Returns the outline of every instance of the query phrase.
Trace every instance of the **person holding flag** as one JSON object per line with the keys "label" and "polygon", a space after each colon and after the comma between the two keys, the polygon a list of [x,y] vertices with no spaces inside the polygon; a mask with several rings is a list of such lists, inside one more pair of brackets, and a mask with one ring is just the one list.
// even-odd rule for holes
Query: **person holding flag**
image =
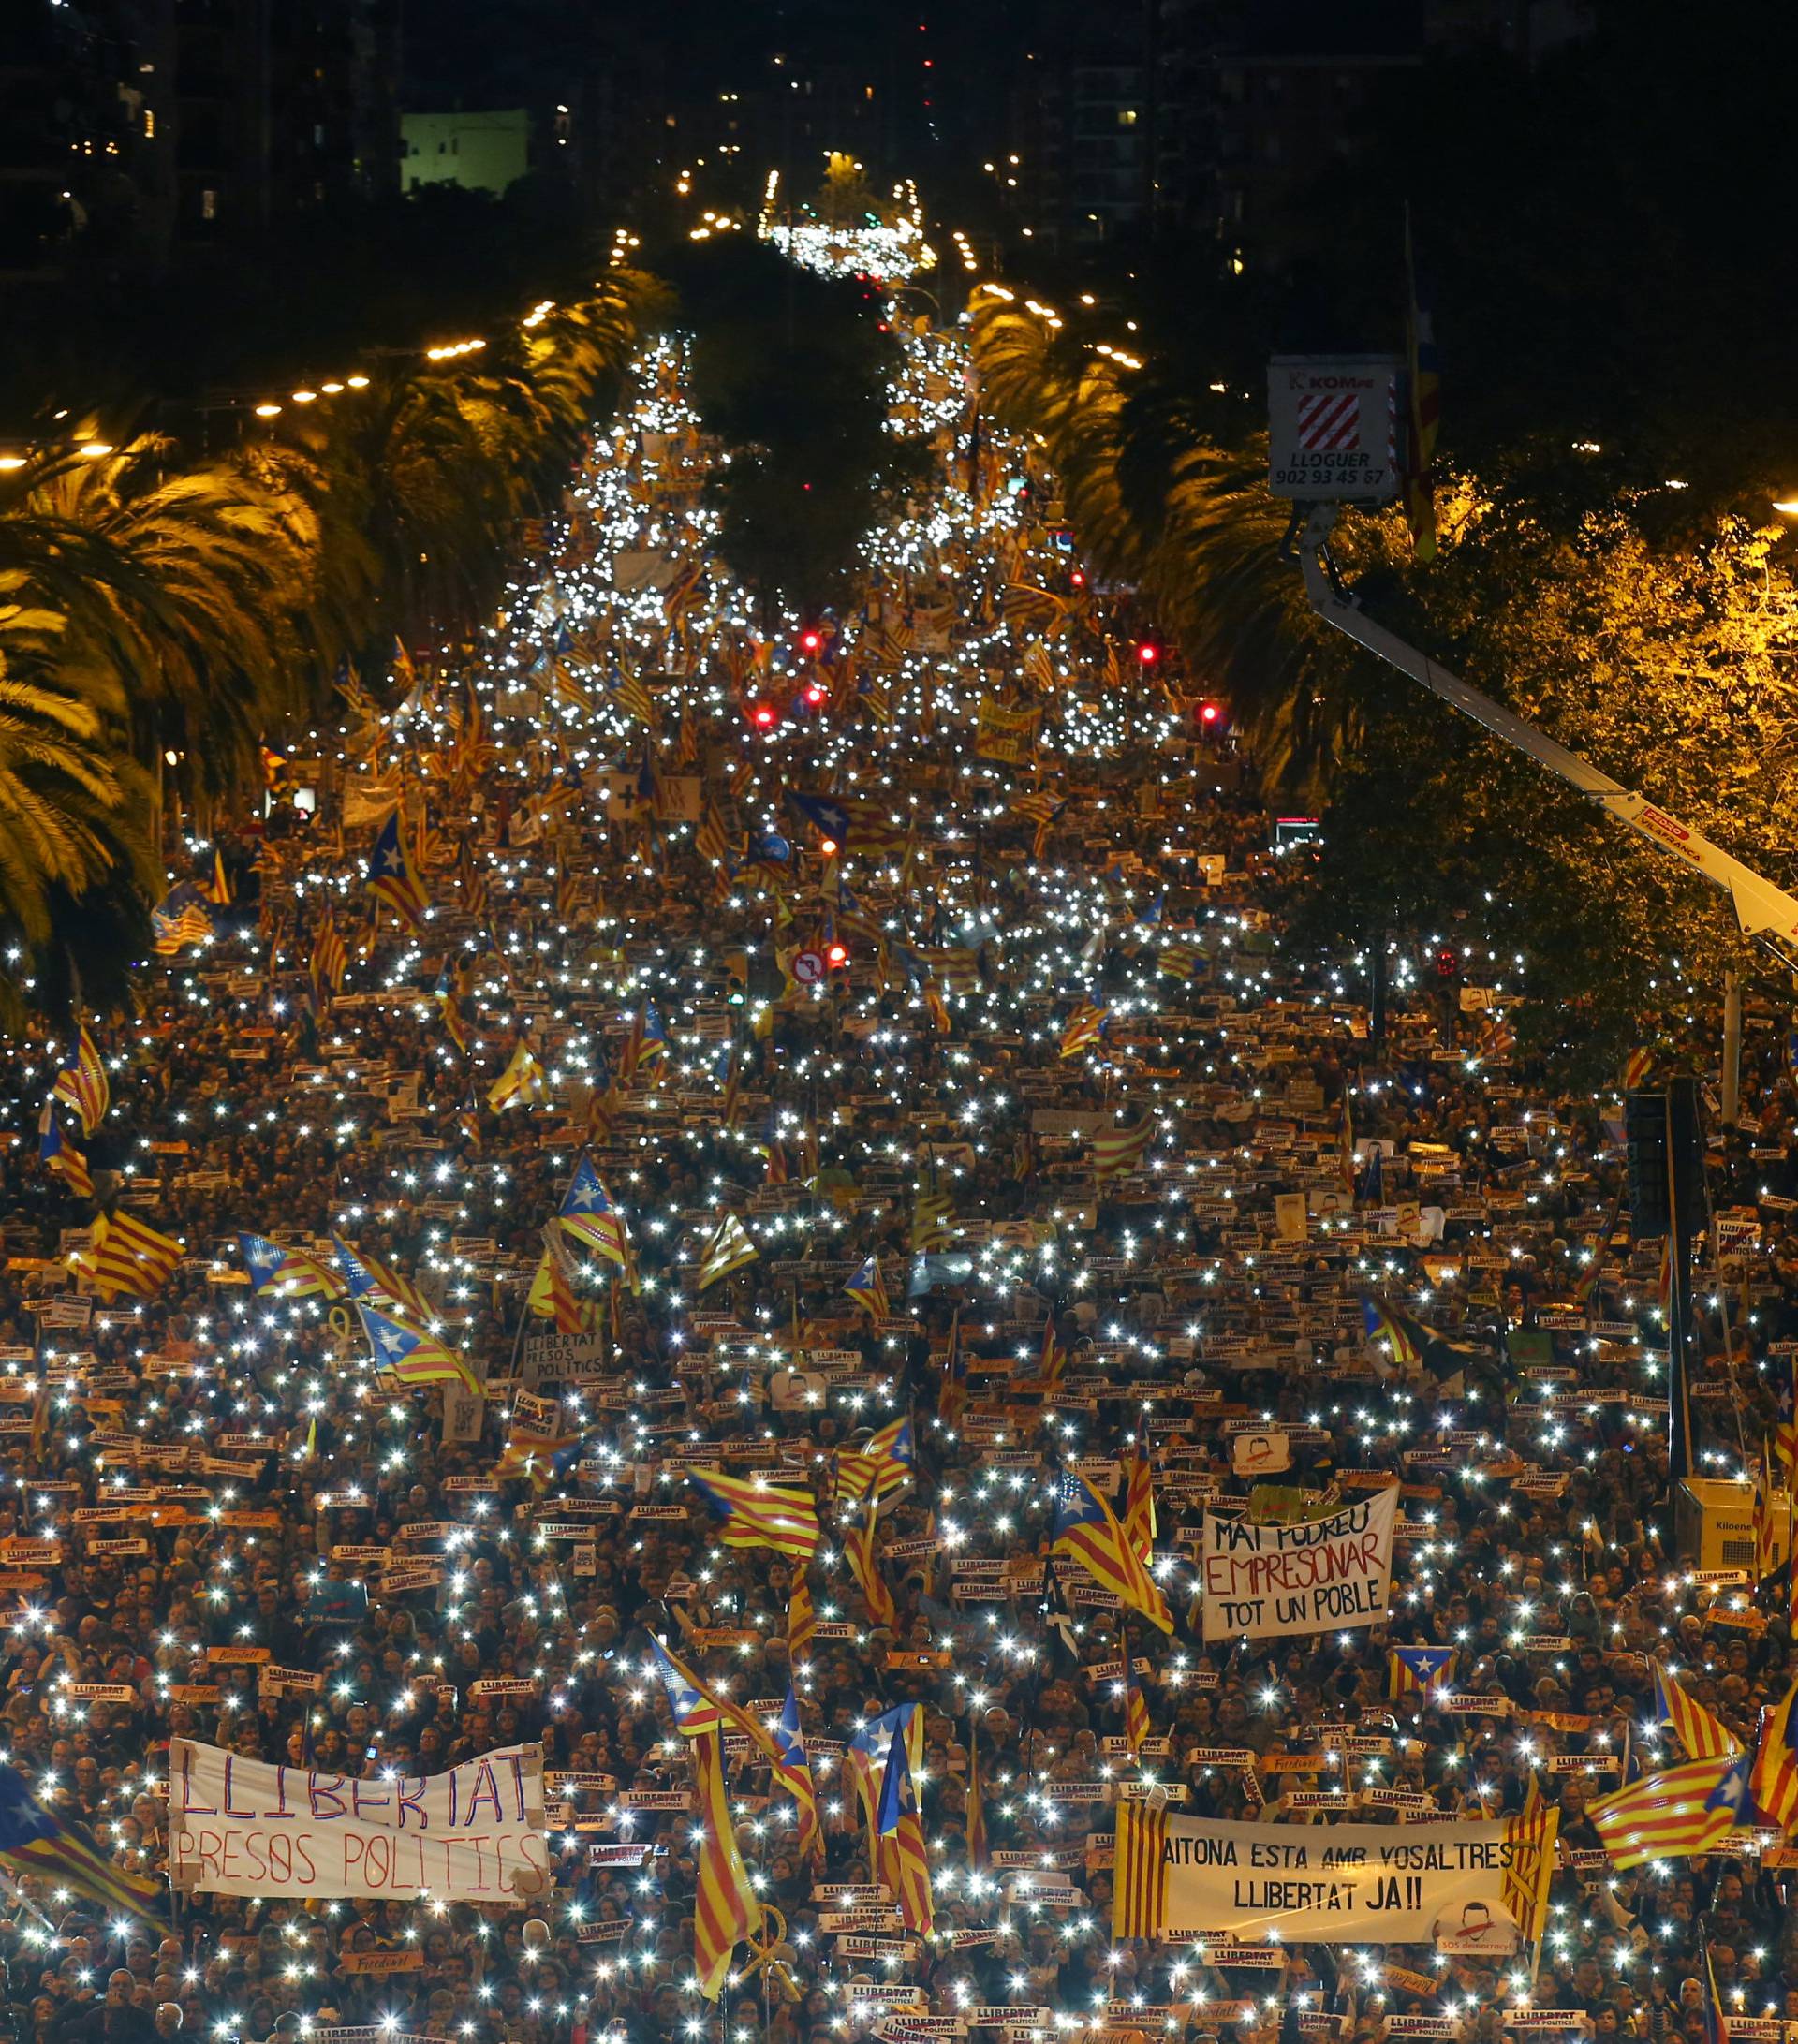
{"label": "person holding flag", "polygon": [[891,1306],[877,1256],[871,1255],[844,1287],[845,1294],[872,1317],[879,1321],[891,1317]]}
{"label": "person holding flag", "polygon": [[1135,1552],[1108,1503],[1089,1479],[1072,1470],[1063,1473],[1056,1486],[1050,1553],[1076,1561],[1104,1589],[1119,1596],[1127,1610],[1137,1610],[1166,1634],[1173,1630],[1172,1615],[1145,1562]]}
{"label": "person holding flag", "polygon": [[410,932],[421,931],[429,902],[414,869],[405,843],[400,808],[392,809],[377,831],[370,855],[365,882],[367,890],[376,903],[391,907]]}

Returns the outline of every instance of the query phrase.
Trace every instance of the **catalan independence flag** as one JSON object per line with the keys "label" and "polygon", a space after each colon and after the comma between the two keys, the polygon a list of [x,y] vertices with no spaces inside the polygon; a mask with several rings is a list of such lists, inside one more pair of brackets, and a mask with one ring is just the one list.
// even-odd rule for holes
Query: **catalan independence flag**
{"label": "catalan independence flag", "polygon": [[591,1308],[576,1297],[557,1247],[546,1243],[527,1294],[526,1308],[537,1317],[553,1321],[559,1334],[577,1335],[589,1331],[592,1316]]}
{"label": "catalan independence flag", "polygon": [[1388,1698],[1396,1698],[1407,1694],[1425,1692],[1435,1686],[1453,1658],[1453,1647],[1408,1646],[1390,1649],[1388,1658]]}
{"label": "catalan independence flag", "polygon": [[879,1319],[891,1316],[891,1307],[877,1256],[870,1256],[844,1288],[845,1294],[866,1312]]}
{"label": "catalan independence flag", "polygon": [[1739,1741],[1671,1676],[1658,1661],[1651,1662],[1657,1724],[1671,1727],[1689,1760],[1734,1757],[1743,1750]]}
{"label": "catalan independence flag", "polygon": [[690,1747],[699,1797],[698,1892],[694,1908],[694,1968],[703,1998],[716,2002],[725,1986],[736,1944],[754,1935],[764,1917],[736,1842],[733,1815],[724,1779],[722,1734],[713,1730],[696,1735]]}
{"label": "catalan independence flag", "polygon": [[103,1059],[88,1028],[83,1023],[79,1030],[74,1064],[60,1072],[52,1091],[54,1097],[71,1108],[80,1118],[83,1134],[91,1137],[110,1109],[110,1082]]}
{"label": "catalan independence flag", "polygon": [[350,1297],[393,1312],[416,1325],[428,1327],[436,1311],[414,1281],[372,1256],[356,1251],[333,1233],[332,1238],[335,1261]]}
{"label": "catalan independence flag", "polygon": [[457,1381],[472,1394],[480,1395],[480,1383],[467,1360],[431,1335],[358,1300],[358,1309],[376,1363],[408,1385]]}
{"label": "catalan independence flag", "polygon": [[744,1548],[766,1547],[801,1562],[809,1561],[819,1543],[821,1532],[816,1503],[809,1491],[770,1484],[759,1479],[730,1477],[716,1469],[689,1469],[687,1478],[723,1521],[721,1537],[725,1546]]}
{"label": "catalan independence flag", "polygon": [[1136,1553],[1106,1500],[1089,1481],[1070,1470],[1063,1475],[1056,1497],[1051,1552],[1078,1561],[1103,1588],[1118,1595],[1127,1609],[1135,1610],[1167,1634],[1174,1629],[1172,1614],[1144,1561]]}
{"label": "catalan independence flag", "polygon": [[879,1566],[874,1546],[878,1508],[878,1500],[869,1495],[851,1517],[843,1546],[854,1578],[864,1597],[872,1623],[878,1627],[892,1628],[896,1623],[897,1615],[895,1605]]}
{"label": "catalan independence flag", "polygon": [[541,1105],[551,1098],[551,1083],[547,1073],[526,1039],[521,1037],[508,1063],[489,1090],[487,1099],[488,1110],[498,1114],[516,1104]]}
{"label": "catalan independence flag", "polygon": [[795,1800],[799,1822],[795,1848],[802,1859],[812,1857],[822,1862],[825,1848],[818,1816],[815,1784],[803,1738],[796,1694],[790,1677],[781,1714],[774,1728],[774,1737],[780,1757],[774,1764],[774,1777]]}
{"label": "catalan independence flag", "polygon": [[1750,1757],[1745,1753],[1733,1757],[1709,1757],[1655,1773],[1590,1803],[1587,1813],[1613,1864],[1621,1871],[1658,1859],[1690,1857],[1709,1853],[1729,1833],[1753,1819],[1749,1790]]}
{"label": "catalan independence flag", "polygon": [[19,1874],[36,1875],[96,1904],[109,1919],[137,1919],[161,1910],[161,1883],[128,1873],[97,1847],[84,1828],[39,1801],[17,1769],[0,1765],[0,1854]]}
{"label": "catalan independence flag", "polygon": [[1129,1125],[1101,1129],[1092,1138],[1092,1156],[1095,1179],[1101,1183],[1114,1177],[1129,1175],[1140,1165],[1156,1131],[1156,1119],[1152,1113],[1144,1113],[1139,1121]]}
{"label": "catalan independence flag", "polygon": [[1088,1002],[1082,1002],[1076,1007],[1064,1027],[1059,1043],[1059,1055],[1063,1060],[1074,1056],[1098,1043],[1110,1010]]}
{"label": "catalan independence flag", "polygon": [[759,1251],[742,1221],[734,1213],[727,1213],[703,1253],[696,1280],[696,1289],[702,1293],[719,1280],[758,1258]]}
{"label": "catalan independence flag", "polygon": [[406,851],[402,831],[400,809],[396,807],[387,817],[377,832],[371,852],[365,885],[377,901],[393,908],[409,929],[420,929],[428,903]]}
{"label": "catalan independence flag", "polygon": [[1151,1563],[1157,1528],[1153,1470],[1145,1444],[1140,1437],[1127,1470],[1126,1507],[1122,1522],[1128,1544],[1147,1566]]}
{"label": "catalan independence flag", "polygon": [[915,1462],[914,1435],[910,1417],[903,1416],[887,1423],[870,1436],[863,1449],[842,1453],[837,1460],[837,1494],[849,1499],[860,1499],[872,1493],[880,1500],[904,1488],[911,1478]]}
{"label": "catalan independence flag", "polygon": [[651,1635],[651,1668],[663,1688],[678,1733],[689,1739],[728,1728],[743,1735],[775,1767],[781,1763],[781,1749],[775,1734],[748,1710],[714,1691],[656,1636]]}
{"label": "catalan independence flag", "polygon": [[807,1673],[807,1660],[816,1640],[817,1617],[815,1605],[803,1566],[793,1570],[788,1595],[787,1639],[789,1667]]}
{"label": "catalan independence flag", "polygon": [[1424,1349],[1432,1338],[1430,1331],[1409,1315],[1371,1294],[1363,1297],[1362,1306],[1366,1341],[1371,1345],[1385,1344],[1394,1363],[1403,1369],[1422,1369]]}
{"label": "catalan independence flag", "polygon": [[557,1213],[557,1225],[566,1235],[624,1270],[628,1266],[629,1255],[624,1218],[609,1197],[591,1160],[584,1152],[578,1157],[571,1180]]}
{"label": "catalan independence flag", "polygon": [[1778,1827],[1783,1836],[1790,1836],[1798,1821],[1798,1682],[1794,1682],[1777,1705],[1764,1713],[1749,1776],[1749,1793],[1757,1822]]}
{"label": "catalan independence flag", "polygon": [[170,1278],[182,1257],[182,1244],[140,1221],[124,1208],[110,1216],[102,1214],[94,1222],[92,1250],[70,1257],[70,1263],[90,1278],[105,1300],[124,1294],[145,1299],[155,1296]]}
{"label": "catalan independence flag", "polygon": [[934,1926],[934,1904],[928,1859],[905,1739],[895,1737],[890,1743],[877,1805],[877,1875],[896,1893],[906,1930],[928,1935]]}
{"label": "catalan independence flag", "polygon": [[240,1231],[238,1242],[256,1296],[343,1297],[348,1290],[347,1281],[318,1258],[304,1251],[287,1249],[259,1235]]}
{"label": "catalan independence flag", "polygon": [[211,911],[199,889],[190,881],[184,881],[170,890],[151,912],[153,948],[157,957],[171,958],[186,946],[201,946],[212,942],[216,933]]}
{"label": "catalan independence flag", "polygon": [[61,1177],[72,1194],[81,1198],[94,1198],[95,1189],[86,1155],[59,1126],[54,1100],[46,1100],[40,1115],[40,1160],[48,1170]]}
{"label": "catalan independence flag", "polygon": [[1153,1734],[1152,1719],[1136,1676],[1135,1665],[1127,1624],[1120,1623],[1119,1635],[1127,1749],[1132,1761],[1139,1759],[1143,1743]]}
{"label": "catalan independence flag", "polygon": [[315,935],[309,969],[316,998],[321,1006],[341,988],[347,967],[347,950],[328,908]]}

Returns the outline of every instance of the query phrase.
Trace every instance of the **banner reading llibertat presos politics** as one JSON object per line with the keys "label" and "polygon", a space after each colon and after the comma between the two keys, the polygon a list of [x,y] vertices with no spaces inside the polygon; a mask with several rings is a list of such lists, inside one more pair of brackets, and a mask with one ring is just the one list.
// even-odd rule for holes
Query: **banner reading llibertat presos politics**
{"label": "banner reading llibertat presos politics", "polygon": [[1253,1523],[1207,1512],[1204,1517],[1201,1563],[1202,1586],[1202,1639],[1207,1641],[1316,1634],[1373,1624],[1383,1618],[1387,1609],[1398,1493],[1393,1487],[1339,1506],[1321,1517],[1291,1523]]}
{"label": "banner reading llibertat presos politics", "polygon": [[[1128,1934],[1221,1937],[1247,1944],[1276,1935],[1282,1942],[1372,1940],[1386,1944],[1436,1942],[1452,1950],[1504,1952],[1513,1948],[1539,1885],[1541,1845],[1505,1822],[1419,1826],[1244,1824],[1192,1818],[1134,1808],[1119,1829],[1120,1908],[1150,1919],[1129,1927]],[[1142,1826],[1148,1867],[1132,1876],[1137,1837],[1121,1835],[1127,1825]]]}
{"label": "banner reading llibertat presos politics", "polygon": [[534,1744],[493,1751],[436,1775],[361,1779],[322,1769],[256,1761],[198,1742],[174,1741],[170,1749],[169,1859],[171,1883],[179,1889],[220,1894],[331,1898],[429,1896],[513,1906],[540,1897],[551,1884],[544,1830],[541,1749]]}

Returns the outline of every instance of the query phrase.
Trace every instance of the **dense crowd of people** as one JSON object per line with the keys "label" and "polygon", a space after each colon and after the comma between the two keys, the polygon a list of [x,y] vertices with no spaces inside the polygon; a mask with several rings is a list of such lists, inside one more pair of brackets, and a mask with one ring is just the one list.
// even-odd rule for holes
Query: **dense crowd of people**
{"label": "dense crowd of people", "polygon": [[[1177,2033],[1493,2036],[1508,2025],[1705,2038],[1705,1965],[1730,2010],[1798,2021],[1778,1850],[1748,1833],[1709,1857],[1615,1872],[1584,1814],[1594,1796],[1682,1756],[1658,1714],[1657,1662],[1745,1743],[1793,1672],[1784,1602],[1685,1566],[1667,1451],[1666,1311],[1658,1245],[1628,1238],[1616,1097],[1564,1097],[1515,1049],[1520,983],[1468,940],[1452,963],[1397,958],[1389,1012],[1372,1016],[1363,962],[1301,957],[1279,940],[1303,862],[1171,685],[1118,677],[1118,620],[1068,581],[1048,479],[990,431],[970,453],[953,336],[916,335],[901,406],[942,455],[937,493],[873,548],[865,606],[768,640],[704,550],[706,447],[658,351],[487,644],[402,675],[406,700],[275,761],[270,816],[194,846],[215,934],[146,970],[140,1014],[90,1020],[111,1098],[92,1131],[57,1115],[92,1171],[93,1198],[44,1168],[38,1115],[76,1050],[67,1033],[5,1046],[0,1324],[5,1760],[132,1872],[167,1875],[171,1740],[353,1775],[429,1774],[521,1741],[542,1746],[555,1890],[510,1914],[432,1901],[171,1893],[125,1920],[34,1869],[8,1891],[7,2011],[23,2044],[115,2044],[351,2030],[523,2044],[725,2034],[797,2044],[961,2031]],[[1199,1816],[1405,1823],[1560,1806],[1559,1857],[1542,1948],[1503,1957],[1299,1944],[1221,1968],[1199,1947],[1112,1935],[1115,1789],[1152,1775]],[[1693,1405],[1703,1468],[1743,1478],[1790,1414],[1798,1280],[1791,1084],[1771,1038],[1751,1037],[1741,1128],[1717,1143]],[[1395,1480],[1402,1503],[1388,1616],[1340,1634],[1204,1642],[1193,1556],[1205,1504],[1292,1517]],[[753,1748],[730,1756],[741,1846],[771,1914],[715,2011],[691,1982],[698,1866],[685,1753],[652,1665],[655,1640],[755,1712],[796,1694],[824,1826],[820,1862]],[[1076,1464],[1112,1493],[1141,1440],[1155,1474],[1156,1571],[1176,1629],[1130,1628],[1148,1736],[1129,1736],[1115,1603],[1046,1547],[1060,1470]],[[881,1895],[845,1752],[872,1718],[915,1701],[936,1927],[909,1935]],[[243,1233],[341,1271],[340,1244],[479,1374],[481,1398],[380,1375],[343,1296],[254,1282]],[[826,1531],[810,1563],[730,1545],[685,1472],[700,1465],[813,1489]],[[873,1581],[852,1565],[839,1460],[907,1415],[910,1477],[878,1509]],[[182,1244],[166,1283],[104,1295],[82,1258],[98,1211],[131,1213]],[[544,1241],[584,1156],[624,1221],[625,1255]],[[427,913],[370,915],[363,874],[396,801]],[[1397,1680],[1393,1648],[1452,1649],[1427,1684]],[[1431,1336],[1406,1354],[1377,1331],[1388,1307]],[[1101,1171],[1096,1137],[1133,1137]]]}

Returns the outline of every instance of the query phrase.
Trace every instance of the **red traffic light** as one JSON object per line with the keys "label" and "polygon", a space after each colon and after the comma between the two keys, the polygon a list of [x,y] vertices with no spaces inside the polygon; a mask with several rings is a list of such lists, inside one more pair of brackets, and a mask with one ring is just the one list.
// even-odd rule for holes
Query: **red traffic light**
{"label": "red traffic light", "polygon": [[824,955],[828,965],[833,969],[847,965],[848,956],[847,948],[839,942],[827,945]]}
{"label": "red traffic light", "polygon": [[807,685],[803,693],[807,703],[816,706],[825,702],[827,696],[826,688],[815,683]]}
{"label": "red traffic light", "polygon": [[1077,567],[1070,570],[1069,579],[1070,586],[1077,588],[1083,588],[1086,586],[1086,577],[1084,571]]}
{"label": "red traffic light", "polygon": [[1201,722],[1208,726],[1215,724],[1220,719],[1222,713],[1220,706],[1214,701],[1204,701],[1200,708],[1199,714]]}
{"label": "red traffic light", "polygon": [[1138,644],[1136,648],[1136,657],[1142,666],[1154,665],[1160,657],[1160,648],[1154,641],[1146,640]]}
{"label": "red traffic light", "polygon": [[776,720],[777,713],[771,704],[762,703],[756,706],[752,713],[753,721],[759,727],[765,729],[773,725]]}
{"label": "red traffic light", "polygon": [[806,631],[801,635],[800,641],[801,649],[809,654],[816,654],[821,646],[821,635],[816,631]]}

